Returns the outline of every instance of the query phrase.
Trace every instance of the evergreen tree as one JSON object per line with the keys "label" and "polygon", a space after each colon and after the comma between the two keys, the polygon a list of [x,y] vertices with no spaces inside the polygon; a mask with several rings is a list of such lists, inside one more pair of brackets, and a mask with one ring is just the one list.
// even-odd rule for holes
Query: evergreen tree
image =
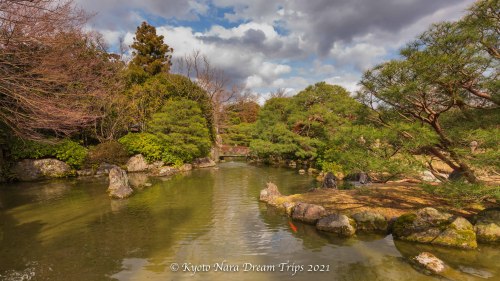
{"label": "evergreen tree", "polygon": [[147,73],[151,75],[155,75],[162,72],[169,72],[171,64],[171,54],[174,50],[164,43],[164,36],[156,34],[156,28],[144,22],[137,29],[133,44],[130,46],[136,51],[133,51],[133,58],[130,64],[131,67],[137,67],[142,69]]}

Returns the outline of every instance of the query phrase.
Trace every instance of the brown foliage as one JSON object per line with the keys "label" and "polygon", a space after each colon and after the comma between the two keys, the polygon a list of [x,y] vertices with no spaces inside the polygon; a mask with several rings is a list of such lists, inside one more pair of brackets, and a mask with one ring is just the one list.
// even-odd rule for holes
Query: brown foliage
{"label": "brown foliage", "polygon": [[71,1],[41,0],[0,0],[0,123],[4,123],[18,135],[25,138],[39,138],[46,133],[58,136],[72,134],[97,119],[99,114],[94,105],[95,101],[101,98],[110,86],[108,78],[116,73],[112,59],[106,52],[99,36],[83,32],[82,27],[87,18],[83,12],[74,8]]}

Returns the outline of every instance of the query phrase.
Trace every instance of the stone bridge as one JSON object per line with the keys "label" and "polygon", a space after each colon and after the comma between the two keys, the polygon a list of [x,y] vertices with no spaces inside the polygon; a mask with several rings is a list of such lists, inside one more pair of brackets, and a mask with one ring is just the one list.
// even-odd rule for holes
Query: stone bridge
{"label": "stone bridge", "polygon": [[219,152],[219,158],[222,159],[226,157],[248,157],[250,153],[250,151],[249,147],[241,146],[222,145],[220,148]]}

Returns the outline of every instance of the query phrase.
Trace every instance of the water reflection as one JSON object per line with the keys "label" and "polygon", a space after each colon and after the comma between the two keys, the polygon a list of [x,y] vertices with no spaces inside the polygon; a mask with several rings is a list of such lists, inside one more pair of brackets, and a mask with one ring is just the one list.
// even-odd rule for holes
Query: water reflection
{"label": "water reflection", "polygon": [[493,262],[500,259],[498,247],[481,247],[476,251],[464,251],[448,249],[429,249],[424,246],[392,241],[391,236],[365,235],[344,240],[328,233],[319,232],[312,226],[295,222],[298,231],[291,230],[286,217],[256,200],[266,181],[276,182],[283,194],[303,192],[315,184],[313,177],[297,175],[294,170],[250,166],[244,163],[230,162],[221,165],[219,169],[196,170],[169,178],[150,178],[140,175],[134,179],[138,184],[151,183],[151,187],[137,189],[132,197],[126,200],[110,200],[106,193],[106,179],[90,179],[86,181],[61,181],[11,185],[0,190],[0,280],[142,280],[216,280],[227,279],[250,280],[277,280],[292,278],[291,271],[261,272],[219,272],[171,272],[171,263],[212,264],[224,262],[241,266],[245,263],[256,265],[275,265],[287,262],[291,265],[329,265],[329,272],[296,272],[292,280],[407,280],[438,280],[413,269],[406,259],[420,251],[428,250],[436,254],[456,269],[456,276],[478,280],[489,276],[494,278],[499,276],[499,266]]}

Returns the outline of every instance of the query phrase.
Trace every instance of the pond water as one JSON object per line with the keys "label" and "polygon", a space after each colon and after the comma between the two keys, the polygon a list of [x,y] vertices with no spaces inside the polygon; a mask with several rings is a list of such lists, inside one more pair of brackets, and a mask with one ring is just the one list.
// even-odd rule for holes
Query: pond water
{"label": "pond water", "polygon": [[108,199],[106,179],[66,180],[35,183],[20,183],[0,186],[0,280],[284,280],[422,280],[439,280],[435,277],[425,275],[413,269],[406,259],[424,250],[433,252],[453,268],[450,279],[463,280],[500,280],[500,247],[481,246],[474,252],[410,244],[392,240],[392,236],[362,235],[349,239],[339,239],[332,235],[316,231],[314,227],[294,222],[297,231],[292,230],[288,219],[258,201],[258,194],[268,180],[275,182],[284,194],[304,192],[315,185],[312,177],[300,175],[290,169],[252,166],[242,162],[227,162],[216,168],[197,170],[168,179],[160,178],[149,179],[153,186],[135,192],[131,198],[121,201]]}

